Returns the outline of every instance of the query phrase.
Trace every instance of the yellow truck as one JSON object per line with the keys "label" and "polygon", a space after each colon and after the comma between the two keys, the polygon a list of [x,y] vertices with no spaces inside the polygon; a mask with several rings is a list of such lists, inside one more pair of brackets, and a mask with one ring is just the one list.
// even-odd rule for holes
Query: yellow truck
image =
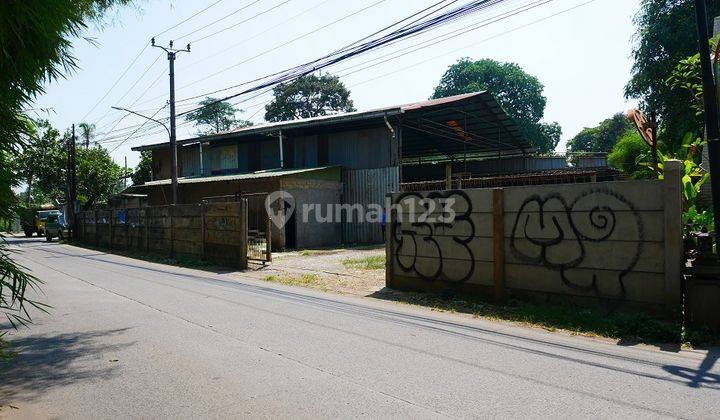
{"label": "yellow truck", "polygon": [[33,233],[39,236],[44,236],[45,232],[45,224],[50,215],[58,215],[62,212],[52,206],[43,206],[36,208],[26,209],[21,218],[21,223],[23,231],[26,237],[31,237]]}

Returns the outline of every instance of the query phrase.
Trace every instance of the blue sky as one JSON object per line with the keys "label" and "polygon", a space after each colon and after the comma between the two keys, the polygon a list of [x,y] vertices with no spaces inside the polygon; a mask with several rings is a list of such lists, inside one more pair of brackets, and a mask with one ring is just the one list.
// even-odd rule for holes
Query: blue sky
{"label": "blue sky", "polygon": [[[133,8],[125,8],[111,13],[102,29],[89,28],[83,36],[94,38],[94,44],[79,38],[74,44],[74,53],[81,67],[65,79],[52,83],[35,102],[35,107],[53,109],[45,115],[60,129],[82,121],[95,122],[99,129],[98,140],[116,140],[104,144],[120,164],[126,155],[131,167],[139,158],[129,147],[168,140],[163,128],[135,133],[143,136],[120,143],[142,119],[130,116],[110,109],[111,104],[128,107],[151,115],[165,104],[168,95],[167,62],[161,51],[147,46],[150,38],[216,2],[204,12],[158,37],[158,44],[177,38],[177,47],[193,40],[192,53],[180,55],[176,62],[176,98],[183,99],[250,80],[316,58],[435,3],[438,0],[210,0],[198,1],[142,0]],[[564,138],[557,151],[565,150],[565,141],[583,129],[636,104],[624,101],[623,88],[630,76],[633,27],[632,20],[641,0],[537,0],[537,7],[494,22],[460,36],[365,69],[378,58],[472,24],[513,13],[517,8],[535,1],[511,0],[420,37],[362,56],[328,69],[331,73],[340,74],[359,110],[427,99],[447,67],[461,57],[488,58],[517,63],[543,83],[548,101],[544,120],[560,122]],[[265,94],[238,104],[245,112],[238,116],[262,123],[263,106],[271,97]],[[178,139],[194,136],[196,129],[178,119]],[[136,62],[102,101],[103,96],[136,57]],[[194,101],[179,102],[179,112],[193,106]],[[159,110],[157,118],[168,116],[167,108]],[[116,132],[106,135],[102,133],[114,127]],[[293,40],[316,29],[312,34]]]}

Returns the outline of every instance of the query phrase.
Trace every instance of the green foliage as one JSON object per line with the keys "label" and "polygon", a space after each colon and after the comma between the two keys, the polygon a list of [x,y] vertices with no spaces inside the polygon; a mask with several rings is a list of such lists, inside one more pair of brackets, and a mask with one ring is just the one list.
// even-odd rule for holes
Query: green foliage
{"label": "green foliage", "polygon": [[487,91],[493,95],[507,113],[518,125],[533,147],[541,153],[551,153],[560,141],[561,129],[557,123],[548,124],[540,122],[544,115],[547,100],[543,94],[544,86],[537,78],[526,73],[519,65],[512,63],[503,63],[489,59],[472,61],[468,58],[462,58],[456,63],[450,66],[443,76],[434,91],[433,98],[438,98],[480,91]]}
{"label": "green foliage", "polygon": [[706,210],[699,210],[696,205],[691,205],[683,214],[683,233],[685,238],[689,238],[692,232],[705,232],[705,233],[714,231],[714,219],[712,211]]}
{"label": "green foliage", "polygon": [[589,128],[585,128],[573,138],[568,141],[567,148],[569,153],[588,152],[603,152],[607,153],[613,150],[614,145],[630,130],[634,129],[623,113],[618,113],[603,121],[597,126]]}
{"label": "green foliage", "polygon": [[631,179],[642,179],[652,177],[652,172],[646,164],[651,161],[650,148],[638,132],[634,129],[627,129],[614,146],[608,156],[608,162],[610,166],[619,170],[627,174]]}
{"label": "green foliage", "polygon": [[87,122],[78,123],[78,127],[80,132],[80,137],[83,141],[84,145],[88,148],[92,139],[94,138],[95,134],[96,128],[95,124],[85,123]]}
{"label": "green foliage", "polygon": [[[660,123],[659,133],[668,145],[683,138],[685,133],[690,132],[695,136],[700,136],[704,127],[702,119],[690,104],[694,103],[689,95],[680,95],[668,80],[679,63],[697,52],[698,45],[693,0],[643,0],[634,21],[637,28],[632,56],[634,60],[631,79],[626,86],[625,93],[627,97],[640,99],[643,109],[656,110]],[[720,14],[720,2],[707,2],[709,18]]]}
{"label": "green foliage", "polygon": [[342,261],[343,265],[347,268],[354,269],[367,270],[371,270],[384,269],[386,262],[386,257],[383,255],[376,255],[374,256],[370,256],[363,258],[354,258],[346,259]]}
{"label": "green foliage", "polygon": [[123,173],[123,169],[113,161],[106,149],[98,147],[99,148],[81,149],[77,149],[76,153],[77,169],[76,167],[78,181],[77,188],[78,201],[82,203],[84,208],[90,208],[94,205],[99,203],[106,202],[114,194],[119,193],[122,189],[122,184],[120,178]]}
{"label": "green foliage", "polygon": [[194,122],[195,126],[200,128],[199,135],[208,135],[228,131],[232,129],[252,125],[250,121],[239,120],[235,117],[237,112],[242,112],[226,101],[222,101],[218,102],[216,98],[207,97],[198,104],[202,107],[188,114],[185,118],[189,121]]}
{"label": "green foliage", "polygon": [[[71,50],[71,40],[77,38],[87,22],[98,21],[111,7],[128,3],[132,0],[46,0],[42,1],[4,0],[0,4],[0,96],[0,215],[10,213],[17,204],[12,188],[18,184],[27,166],[18,166],[19,162],[27,165],[35,162],[21,162],[26,143],[34,134],[34,125],[23,113],[23,108],[31,103],[34,97],[43,92],[45,86],[73,70],[77,66]],[[25,297],[26,290],[37,287],[38,280],[25,273],[22,268],[13,261],[5,243],[0,240],[0,312],[6,315],[12,324],[29,322],[28,306],[39,306]],[[4,347],[0,345],[0,358]],[[55,136],[49,135],[47,141]]]}
{"label": "green foliage", "polygon": [[337,113],[354,111],[353,102],[350,98],[350,92],[340,80],[338,76],[326,74],[322,76],[309,75],[302,77],[290,83],[277,85],[273,90],[274,100],[266,106],[265,120],[273,122],[314,117]]}
{"label": "green foliage", "polygon": [[131,178],[133,185],[140,185],[152,180],[152,151],[141,151],[140,156],[140,160],[133,173]]}
{"label": "green foliage", "polygon": [[472,314],[474,317],[508,321],[542,328],[551,331],[562,331],[579,335],[611,338],[628,342],[655,344],[668,343],[676,343],[691,347],[699,346],[716,345],[720,339],[709,331],[684,328],[680,321],[663,321],[641,312],[608,311],[607,309],[560,304],[541,304],[519,300],[511,300],[504,304],[491,303],[478,298],[466,297],[459,299],[446,299],[433,294],[417,293],[393,293],[385,295],[389,299],[409,304],[427,306],[434,310]]}
{"label": "green foliage", "polygon": [[22,152],[17,156],[16,172],[27,185],[28,189],[27,202],[44,202],[63,199],[66,180],[67,151],[65,145],[66,139],[62,138],[59,131],[46,120],[40,120],[31,126],[30,134],[22,147]]}

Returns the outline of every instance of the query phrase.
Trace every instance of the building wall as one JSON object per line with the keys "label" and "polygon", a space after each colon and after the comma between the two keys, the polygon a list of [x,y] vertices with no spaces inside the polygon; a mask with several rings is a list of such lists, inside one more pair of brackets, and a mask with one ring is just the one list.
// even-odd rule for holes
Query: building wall
{"label": "building wall", "polygon": [[[341,183],[336,181],[306,180],[289,178],[282,181],[281,185],[282,189],[292,194],[295,200],[295,234],[296,242],[295,247],[299,249],[341,245],[342,241],[342,225],[339,221],[325,222],[315,217],[315,211],[320,207],[322,212],[320,216],[327,216],[328,205],[332,206],[340,203]],[[286,225],[285,230],[290,229],[294,226]],[[304,212],[305,207],[309,210]]]}
{"label": "building wall", "polygon": [[[398,167],[388,167],[384,168],[349,170],[343,170],[343,194],[342,203],[351,205],[360,204],[368,212],[371,205],[378,205],[385,209],[385,200],[388,194],[400,191]],[[376,221],[359,220],[355,219],[343,222],[343,241],[347,243],[383,243],[381,224]]]}
{"label": "building wall", "polygon": [[[382,168],[397,165],[398,141],[384,125],[380,127],[308,136],[284,136],[284,158],[285,168],[309,168],[321,166],[341,166],[348,169]],[[225,143],[203,147],[203,165],[204,175],[253,172],[259,170],[275,169],[280,167],[279,141],[277,137],[271,137],[266,140],[246,143]],[[199,147],[196,145],[178,148],[178,163],[180,176],[200,176]],[[153,150],[153,179],[168,179],[170,175],[170,158],[169,149]]]}
{"label": "building wall", "polygon": [[[680,162],[674,160],[664,181],[639,181],[568,185],[536,186],[394,194],[392,200],[406,210],[393,218],[387,251],[388,263],[387,283],[389,287],[414,290],[449,290],[492,295],[543,295],[628,304],[656,308],[670,314],[680,306],[682,257]],[[412,207],[419,215],[425,211],[419,199],[433,201],[436,209],[424,223],[413,224],[407,210]],[[443,214],[441,200],[450,200],[456,216],[452,222],[433,219]]]}
{"label": "building wall", "polygon": [[152,150],[152,168],[153,180],[168,179],[171,177],[170,168],[171,170],[171,165],[170,152],[169,147],[165,149],[156,149]]}

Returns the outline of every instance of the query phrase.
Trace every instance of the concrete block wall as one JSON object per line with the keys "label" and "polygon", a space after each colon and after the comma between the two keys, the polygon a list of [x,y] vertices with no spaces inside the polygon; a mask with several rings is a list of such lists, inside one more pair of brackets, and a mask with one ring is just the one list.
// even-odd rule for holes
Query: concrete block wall
{"label": "concrete block wall", "polygon": [[[597,300],[621,302],[654,307],[671,313],[681,304],[682,237],[681,228],[680,161],[668,161],[664,180],[613,182],[401,193],[391,194],[393,207],[386,248],[387,258],[386,282],[389,287],[410,290],[469,292],[501,298],[515,294],[535,294],[577,297],[578,301]],[[455,214],[454,221],[447,223],[437,217],[449,214],[451,209]],[[411,217],[410,209],[415,211],[416,218]]]}

